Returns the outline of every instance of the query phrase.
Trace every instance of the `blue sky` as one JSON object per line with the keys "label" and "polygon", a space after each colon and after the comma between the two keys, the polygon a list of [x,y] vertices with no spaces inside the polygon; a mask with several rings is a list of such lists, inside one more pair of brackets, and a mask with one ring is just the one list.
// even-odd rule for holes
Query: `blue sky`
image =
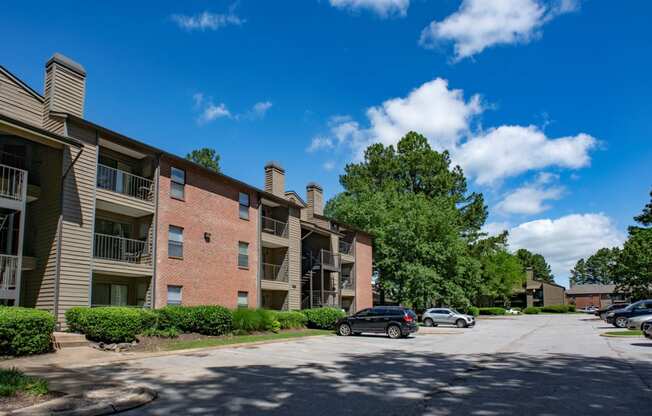
{"label": "blue sky", "polygon": [[510,0],[499,3],[468,0],[302,0],[278,2],[245,0],[235,2],[217,1],[156,2],[156,7],[136,2],[98,2],[82,7],[73,2],[34,2],[29,8],[18,2],[4,5],[0,19],[1,63],[36,89],[42,91],[44,62],[56,51],[79,61],[88,70],[86,118],[115,130],[181,155],[197,147],[215,147],[221,155],[225,173],[261,186],[265,161],[277,160],[287,168],[287,187],[303,193],[307,181],[321,182],[328,197],[339,191],[338,174],[371,142],[395,143],[407,129],[423,132],[437,149],[447,148],[468,174],[471,189],[484,192],[491,212],[487,230],[510,229],[512,248],[523,247],[543,253],[552,265],[559,283],[566,284],[568,267],[601,246],[620,244],[632,217],[642,209],[652,184],[651,66],[652,62],[652,3],[640,1],[618,7],[608,1],[546,0]]}

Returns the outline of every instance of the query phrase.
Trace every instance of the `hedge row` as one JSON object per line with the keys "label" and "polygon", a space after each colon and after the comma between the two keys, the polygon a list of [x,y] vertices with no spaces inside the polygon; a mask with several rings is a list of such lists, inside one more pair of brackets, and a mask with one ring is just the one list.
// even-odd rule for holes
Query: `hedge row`
{"label": "hedge row", "polygon": [[0,306],[0,356],[5,355],[15,356],[37,354],[51,351],[51,344],[52,334],[55,328],[55,320],[53,315],[45,311],[34,309],[15,307]]}
{"label": "hedge row", "polygon": [[479,310],[479,314],[482,315],[504,315],[506,314],[506,310],[504,308],[500,307],[486,307],[482,308],[478,308]]}
{"label": "hedge row", "polygon": [[330,307],[326,307],[322,308],[318,308],[302,310],[301,312],[307,317],[307,327],[321,329],[333,329],[337,320],[338,320],[346,316],[346,313],[341,309]]}
{"label": "hedge row", "polygon": [[539,314],[540,312],[540,308],[534,307],[526,307],[523,311],[524,314]]}
{"label": "hedge row", "polygon": [[550,305],[542,307],[529,307],[522,311],[526,314],[538,314],[542,312],[549,313],[567,313],[576,311],[575,305]]}
{"label": "hedge row", "polygon": [[148,309],[144,309],[121,307],[99,307],[95,308],[79,307],[74,307],[65,312],[65,316],[68,327],[71,331],[85,334],[91,340],[107,342],[130,342],[136,339],[136,336],[146,329],[155,326],[158,318],[158,314]]}

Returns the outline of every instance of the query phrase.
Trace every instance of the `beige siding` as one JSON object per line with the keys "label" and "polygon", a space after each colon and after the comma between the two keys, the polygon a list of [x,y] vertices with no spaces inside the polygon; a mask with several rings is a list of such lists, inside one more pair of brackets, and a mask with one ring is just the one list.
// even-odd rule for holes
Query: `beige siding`
{"label": "beige siding", "polygon": [[51,79],[51,94],[48,93],[46,84],[46,99],[50,98],[47,103],[46,111],[53,111],[69,113],[83,118],[85,87],[85,80],[83,76],[57,63],[54,63],[48,67],[46,74],[46,83],[48,78]]}
{"label": "beige siding", "polygon": [[294,208],[290,208],[290,213],[288,221],[289,242],[288,257],[289,267],[288,267],[290,290],[287,302],[289,310],[297,310],[301,309],[301,236],[300,213],[298,209]]}
{"label": "beige siding", "polygon": [[43,101],[35,96],[32,92],[27,90],[8,74],[0,69],[0,112],[19,120],[38,126],[42,126],[43,112]]}
{"label": "beige siding", "polygon": [[58,134],[64,134],[64,124],[62,120],[58,118],[51,117],[49,113],[49,109],[51,108],[52,94],[53,89],[52,74],[53,69],[50,65],[46,71],[44,95],[45,98],[43,106],[43,119],[42,124],[45,129],[52,131]]}
{"label": "beige siding", "polygon": [[289,290],[288,289],[288,283],[286,282],[276,281],[262,280],[261,283],[261,289],[264,290],[285,291]]}
{"label": "beige siding", "polygon": [[135,264],[95,258],[93,261],[93,270],[106,275],[117,276],[151,276],[153,268],[151,264],[144,263],[142,264]]}
{"label": "beige siding", "polygon": [[146,201],[141,199],[133,198],[129,196],[103,189],[96,189],[96,195],[97,199],[104,201],[109,204],[121,207],[128,212],[132,212],[136,216],[142,216],[155,213],[154,201]]}
{"label": "beige siding", "polygon": [[261,235],[261,241],[264,243],[268,243],[272,245],[273,246],[279,246],[288,247],[289,243],[289,239],[271,234],[266,232],[262,232]]}

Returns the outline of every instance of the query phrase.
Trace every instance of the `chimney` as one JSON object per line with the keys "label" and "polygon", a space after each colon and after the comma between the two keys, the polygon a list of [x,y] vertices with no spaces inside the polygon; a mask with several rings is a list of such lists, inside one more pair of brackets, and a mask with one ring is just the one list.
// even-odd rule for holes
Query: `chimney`
{"label": "chimney", "polygon": [[532,267],[527,267],[526,270],[526,277],[527,281],[532,281],[534,280],[534,276],[533,269]]}
{"label": "chimney", "polygon": [[279,163],[274,161],[269,161],[265,166],[265,191],[273,194],[280,197],[284,197],[285,191],[285,170]]}
{"label": "chimney", "polygon": [[323,215],[323,190],[320,185],[314,182],[310,182],[307,186],[307,198],[308,212],[310,217],[314,214],[319,215]]}
{"label": "chimney", "polygon": [[80,64],[56,52],[45,65],[45,91],[44,124],[48,125],[51,112],[57,112],[68,113],[76,116],[82,118],[84,114],[85,89],[86,71]]}

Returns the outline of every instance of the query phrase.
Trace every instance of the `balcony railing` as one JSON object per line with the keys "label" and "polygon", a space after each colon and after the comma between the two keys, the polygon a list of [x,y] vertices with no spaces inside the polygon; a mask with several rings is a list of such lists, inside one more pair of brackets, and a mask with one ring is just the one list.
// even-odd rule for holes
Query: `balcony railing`
{"label": "balcony railing", "polygon": [[329,306],[338,307],[337,291],[323,291],[323,300],[322,297],[322,291],[316,290],[312,290],[312,303],[310,306],[310,298],[305,299],[303,303],[307,303],[310,307],[314,308],[319,307]]}
{"label": "balcony railing", "polygon": [[0,255],[0,289],[5,290],[11,290],[15,289],[16,285],[16,280],[18,269],[18,257],[9,255]]}
{"label": "balcony railing", "polygon": [[342,240],[339,240],[339,251],[341,254],[352,255],[353,253],[353,244]]}
{"label": "balcony railing", "polygon": [[97,179],[97,187],[132,197],[138,199],[149,202],[153,202],[153,181],[149,179],[142,177],[101,164],[98,164]]}
{"label": "balcony railing", "polygon": [[262,263],[263,267],[263,272],[262,279],[265,280],[285,282],[289,281],[288,280],[288,272],[287,263],[284,263],[280,265],[276,264],[268,263]]}
{"label": "balcony railing", "polygon": [[263,216],[262,219],[262,231],[268,233],[281,237],[288,238],[288,231],[287,222],[283,222],[269,217]]}
{"label": "balcony railing", "polygon": [[335,254],[327,250],[321,250],[321,261],[324,266],[328,266],[336,268],[340,266],[339,265],[340,258],[339,254]]}
{"label": "balcony railing", "polygon": [[353,276],[351,276],[343,275],[341,281],[341,288],[344,289],[354,289],[355,282]]}
{"label": "balcony railing", "polygon": [[136,264],[151,264],[151,257],[147,249],[147,246],[145,241],[131,239],[103,234],[96,233],[94,244],[94,257],[96,258],[122,262]]}
{"label": "balcony railing", "polygon": [[18,201],[22,200],[25,194],[25,190],[27,185],[27,172],[24,170],[5,165],[0,164],[0,197],[6,198]]}

